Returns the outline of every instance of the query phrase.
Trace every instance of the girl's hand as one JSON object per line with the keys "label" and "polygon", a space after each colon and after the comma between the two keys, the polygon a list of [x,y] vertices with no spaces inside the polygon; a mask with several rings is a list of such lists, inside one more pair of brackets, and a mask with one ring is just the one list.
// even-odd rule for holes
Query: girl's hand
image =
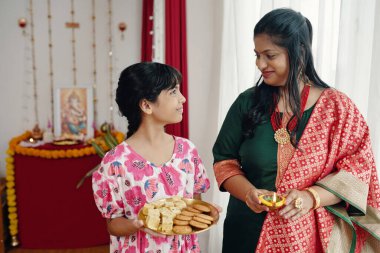
{"label": "girl's hand", "polygon": [[166,235],[158,233],[148,228],[145,228],[144,226],[144,222],[141,220],[133,220],[132,222],[136,229],[137,230],[135,231],[140,230],[144,232],[153,236],[165,238],[166,236]]}
{"label": "girl's hand", "polygon": [[131,234],[133,234],[140,230],[145,232],[145,233],[149,234],[153,236],[164,237],[166,237],[166,235],[161,234],[154,231],[148,228],[145,228],[144,226],[144,222],[142,220],[138,220],[137,219],[133,220],[129,220],[130,222],[130,228]]}
{"label": "girl's hand", "polygon": [[117,218],[107,219],[107,227],[110,234],[116,236],[123,236],[135,234],[139,230],[144,228],[143,225],[144,225],[143,221],[135,219],[128,219],[124,217],[115,217]]}
{"label": "girl's hand", "polygon": [[142,227],[144,228],[141,228],[142,231],[152,236],[164,238],[168,237],[167,236],[167,235],[159,233],[156,232],[148,228]]}
{"label": "girl's hand", "polygon": [[269,208],[266,206],[261,204],[261,201],[260,201],[258,196],[264,194],[269,194],[274,193],[264,189],[257,189],[253,187],[246,193],[245,200],[246,203],[249,208],[256,213],[260,213],[264,211],[269,211]]}
{"label": "girl's hand", "polygon": [[132,229],[136,231],[134,233],[138,231],[139,229],[143,228],[144,224],[145,223],[141,220],[140,220],[134,219],[136,220],[130,220]]}
{"label": "girl's hand", "polygon": [[286,193],[286,200],[285,207],[284,207],[277,213],[281,216],[286,219],[288,219],[295,220],[304,215],[312,209],[314,204],[314,200],[310,193],[306,191],[301,191],[294,189],[291,190]]}

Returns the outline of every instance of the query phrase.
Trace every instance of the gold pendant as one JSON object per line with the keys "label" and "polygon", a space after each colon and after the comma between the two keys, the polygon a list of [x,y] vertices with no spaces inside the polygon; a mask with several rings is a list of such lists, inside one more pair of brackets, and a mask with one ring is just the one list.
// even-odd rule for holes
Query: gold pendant
{"label": "gold pendant", "polygon": [[288,143],[289,141],[290,143],[290,137],[288,132],[285,128],[281,128],[277,130],[274,135],[274,138],[276,142],[283,145]]}

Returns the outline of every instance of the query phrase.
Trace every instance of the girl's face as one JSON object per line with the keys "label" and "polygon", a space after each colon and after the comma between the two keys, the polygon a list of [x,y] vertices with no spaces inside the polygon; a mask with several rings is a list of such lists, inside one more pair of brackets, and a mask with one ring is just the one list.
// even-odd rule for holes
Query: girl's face
{"label": "girl's face", "polygon": [[256,58],[256,65],[261,72],[264,80],[266,84],[273,86],[285,86],[289,73],[289,63],[288,54],[285,48],[280,47],[273,43],[270,37],[266,34],[258,34],[254,39]]}
{"label": "girl's face", "polygon": [[177,123],[182,121],[183,105],[186,101],[185,97],[181,93],[179,83],[174,88],[167,90],[163,90],[158,97],[156,102],[152,104],[152,116],[158,121],[164,124],[164,125],[168,124]]}

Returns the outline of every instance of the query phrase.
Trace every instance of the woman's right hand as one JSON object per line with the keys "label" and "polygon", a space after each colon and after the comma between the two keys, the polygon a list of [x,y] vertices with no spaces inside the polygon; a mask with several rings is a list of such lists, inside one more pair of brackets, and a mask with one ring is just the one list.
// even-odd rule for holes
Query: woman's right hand
{"label": "woman's right hand", "polygon": [[257,189],[254,187],[253,187],[246,193],[245,197],[245,201],[247,205],[250,209],[256,213],[260,213],[264,211],[269,211],[269,208],[266,206],[261,204],[261,202],[259,199],[259,195],[266,194],[270,194],[271,192],[267,190],[263,189]]}

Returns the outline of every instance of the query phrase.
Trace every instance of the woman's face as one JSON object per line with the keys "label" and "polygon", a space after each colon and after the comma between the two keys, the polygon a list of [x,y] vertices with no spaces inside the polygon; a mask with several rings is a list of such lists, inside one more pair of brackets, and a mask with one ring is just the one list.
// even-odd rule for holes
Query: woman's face
{"label": "woman's face", "polygon": [[272,86],[285,86],[289,73],[289,63],[288,54],[285,48],[280,47],[273,43],[269,35],[264,34],[260,34],[256,36],[255,35],[254,39],[256,58],[256,65],[261,72],[265,83]]}

